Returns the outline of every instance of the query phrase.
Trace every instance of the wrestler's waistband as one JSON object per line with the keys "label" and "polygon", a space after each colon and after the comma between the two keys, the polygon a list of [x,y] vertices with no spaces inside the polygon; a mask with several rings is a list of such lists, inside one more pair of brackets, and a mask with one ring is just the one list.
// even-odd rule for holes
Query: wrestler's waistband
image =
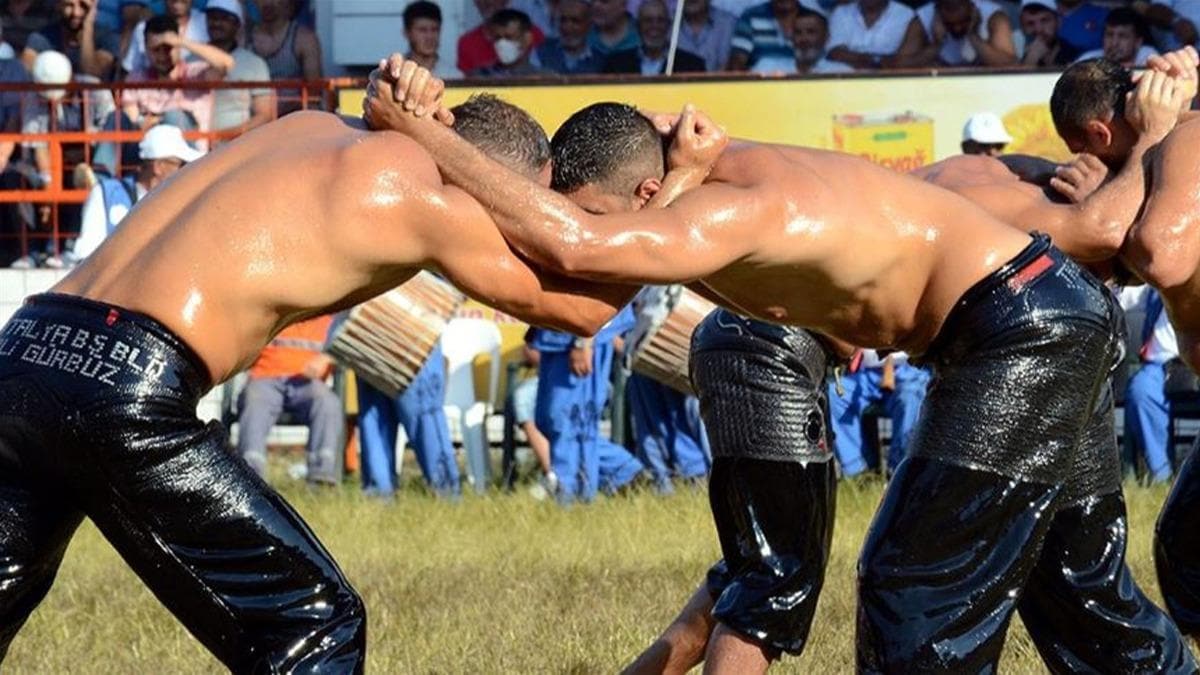
{"label": "wrestler's waistband", "polygon": [[57,375],[91,381],[96,385],[124,389],[137,386],[139,392],[158,394],[167,391],[180,398],[198,400],[213,386],[207,367],[199,356],[168,328],[152,317],[113,305],[81,297],[55,293],[28,296],[24,304],[0,330],[0,358],[12,359],[14,365],[43,370],[51,377]]}
{"label": "wrestler's waistband", "polygon": [[[1005,264],[969,288],[953,306],[937,335],[924,353],[909,359],[921,365],[958,358],[981,342],[994,337],[997,332],[1034,320],[1072,317],[1094,322],[1098,325],[1111,326],[1114,320],[1112,305],[1101,282],[1077,265],[1051,244],[1048,236],[1034,232],[1032,242]],[[1018,296],[1035,294],[1017,303]]]}
{"label": "wrestler's waistband", "polygon": [[733,349],[769,351],[771,356],[785,354],[790,359],[796,359],[813,378],[820,378],[833,360],[833,354],[820,336],[801,328],[776,324],[745,317],[719,307],[708,315],[694,331],[691,347],[692,352]]}

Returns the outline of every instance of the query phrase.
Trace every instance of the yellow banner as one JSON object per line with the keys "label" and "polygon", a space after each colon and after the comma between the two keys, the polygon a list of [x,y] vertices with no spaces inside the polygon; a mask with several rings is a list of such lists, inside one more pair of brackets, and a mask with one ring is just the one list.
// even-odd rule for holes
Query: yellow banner
{"label": "yellow banner", "polygon": [[[837,150],[837,134],[843,133],[844,150],[905,170],[959,153],[962,129],[970,114],[986,111],[1000,115],[1014,140],[1006,151],[1035,154],[1060,161],[1071,155],[1055,133],[1047,105],[1057,73],[1016,74],[923,76],[919,77],[663,82],[607,84],[554,84],[481,88],[451,87],[445,98],[453,105],[480,91],[490,91],[529,111],[551,133],[573,112],[593,102],[618,100],[651,110],[674,111],[689,101],[710,114],[735,137]],[[342,90],[339,99],[342,113],[360,115],[363,90]],[[899,135],[851,131],[890,120],[901,126]]]}

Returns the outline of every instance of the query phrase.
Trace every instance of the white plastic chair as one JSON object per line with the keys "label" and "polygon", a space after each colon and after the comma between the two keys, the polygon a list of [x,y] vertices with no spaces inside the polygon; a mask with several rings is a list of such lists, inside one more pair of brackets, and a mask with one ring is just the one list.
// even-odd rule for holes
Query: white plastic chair
{"label": "white plastic chair", "polygon": [[[443,353],[447,363],[445,409],[448,420],[456,422],[460,432],[468,466],[468,478],[477,492],[484,492],[490,481],[490,455],[485,422],[491,412],[499,384],[501,335],[498,326],[492,320],[457,318],[450,320],[440,339]],[[487,401],[476,400],[472,363],[477,355],[490,354],[490,365]]]}

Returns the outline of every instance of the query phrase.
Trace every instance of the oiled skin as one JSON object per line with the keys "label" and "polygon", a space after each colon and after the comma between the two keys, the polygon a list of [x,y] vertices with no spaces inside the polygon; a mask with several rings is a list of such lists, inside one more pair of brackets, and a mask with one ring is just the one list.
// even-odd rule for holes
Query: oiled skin
{"label": "oiled skin", "polygon": [[419,146],[400,134],[367,132],[360,123],[324,113],[297,113],[260,128],[183,169],[138,205],[99,250],[52,289],[145,313],[164,323],[200,355],[216,383],[247,366],[276,332],[295,320],[350,307],[402,283],[424,267],[436,268],[470,295],[528,321],[588,334],[598,329],[635,290],[571,283],[574,289],[592,289],[607,301],[555,292],[562,284],[536,273],[508,248],[484,210],[461,190],[444,185],[434,164]]}

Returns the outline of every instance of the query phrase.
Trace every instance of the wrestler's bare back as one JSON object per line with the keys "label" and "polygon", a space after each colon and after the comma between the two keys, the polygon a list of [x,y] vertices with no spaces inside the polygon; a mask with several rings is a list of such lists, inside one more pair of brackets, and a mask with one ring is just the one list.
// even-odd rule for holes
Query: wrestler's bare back
{"label": "wrestler's bare back", "polygon": [[847,155],[794,147],[750,144],[728,148],[715,165],[708,181],[747,188],[770,196],[752,254],[702,279],[702,283],[740,310],[764,319],[816,328],[856,344],[897,347],[919,352],[933,339],[953,305],[969,287],[1028,246],[1030,237],[1001,223],[957,195]]}
{"label": "wrestler's bare back", "polygon": [[411,223],[430,197],[423,186],[441,184],[435,165],[414,142],[398,134],[370,133],[337,116],[321,113],[297,113],[262,127],[181,170],[155,192],[143,199],[99,250],[51,290],[95,299],[150,315],[170,328],[199,354],[217,382],[245,367],[276,332],[294,320],[348,307],[406,281],[426,261]]}

